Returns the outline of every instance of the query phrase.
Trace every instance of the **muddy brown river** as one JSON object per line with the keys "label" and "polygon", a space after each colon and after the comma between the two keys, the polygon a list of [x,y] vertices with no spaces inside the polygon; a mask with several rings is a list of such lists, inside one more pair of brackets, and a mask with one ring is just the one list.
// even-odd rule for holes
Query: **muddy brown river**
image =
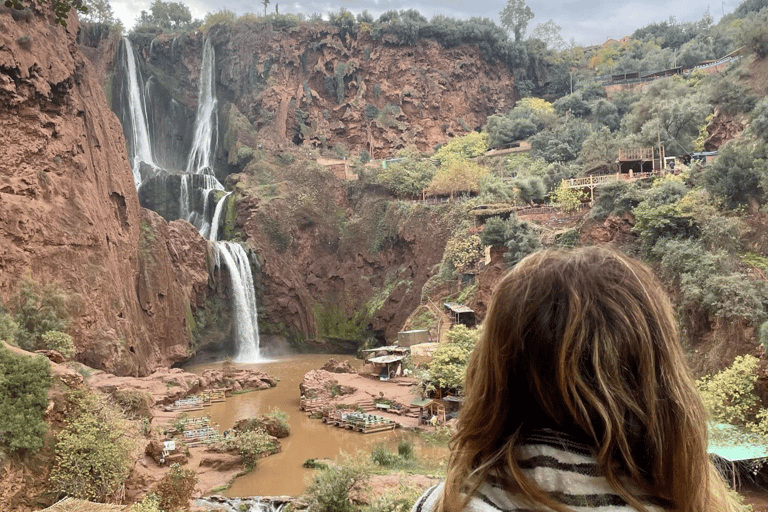
{"label": "muddy brown river", "polygon": [[[236,421],[265,414],[274,409],[280,409],[288,413],[291,430],[290,436],[281,440],[282,451],[259,461],[258,467],[250,473],[236,479],[230,488],[222,494],[231,497],[256,496],[298,496],[302,494],[314,470],[302,468],[304,461],[310,458],[336,458],[342,451],[350,453],[360,450],[368,452],[378,444],[384,443],[394,450],[402,437],[407,436],[413,440],[417,456],[447,457],[447,449],[425,445],[420,438],[409,432],[398,430],[369,434],[362,434],[324,424],[321,420],[309,419],[306,413],[299,410],[299,386],[306,372],[320,368],[332,357],[338,360],[349,360],[354,367],[359,368],[361,363],[352,356],[344,355],[293,355],[286,358],[258,364],[240,366],[259,369],[277,378],[280,382],[275,388],[229,396],[225,403],[215,403],[202,414],[210,414],[212,421],[218,423],[222,430],[231,427]],[[199,365],[188,370],[197,372],[222,364]]]}

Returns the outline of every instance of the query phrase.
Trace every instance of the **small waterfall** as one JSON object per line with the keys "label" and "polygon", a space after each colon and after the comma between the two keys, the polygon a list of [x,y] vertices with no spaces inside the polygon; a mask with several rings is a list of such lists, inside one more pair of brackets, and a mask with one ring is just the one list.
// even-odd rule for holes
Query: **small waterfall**
{"label": "small waterfall", "polygon": [[208,238],[212,241],[218,241],[218,230],[220,222],[221,215],[225,205],[227,199],[233,192],[229,192],[219,200],[217,204],[215,210],[211,224],[210,233]]}
{"label": "small waterfall", "polygon": [[235,343],[237,350],[235,362],[252,363],[261,361],[256,302],[252,275],[249,262],[245,251],[239,244],[231,242],[211,242],[210,247],[212,251],[214,268],[219,269],[222,263],[228,268],[230,276],[231,290],[233,296],[235,333]]}
{"label": "small waterfall", "polygon": [[195,499],[195,505],[203,507],[207,510],[213,511],[234,512],[282,512],[286,505],[293,499],[284,497],[276,499],[270,499],[254,497],[250,498],[230,498],[210,497]]}
{"label": "small waterfall", "polygon": [[123,37],[129,76],[129,108],[132,133],[132,149],[133,175],[136,186],[140,186],[142,179],[139,169],[141,161],[156,168],[153,158],[143,97],[138,83],[137,58],[131,43],[127,37]]}
{"label": "small waterfall", "polygon": [[191,176],[187,174],[183,174],[180,178],[181,182],[180,184],[179,213],[179,218],[189,220],[190,213],[189,184]]}
{"label": "small waterfall", "polygon": [[186,172],[198,174],[213,174],[213,151],[216,147],[218,135],[218,120],[216,110],[217,102],[215,92],[214,72],[215,68],[215,54],[210,39],[206,39],[203,48],[202,62],[198,103],[193,144],[187,162]]}

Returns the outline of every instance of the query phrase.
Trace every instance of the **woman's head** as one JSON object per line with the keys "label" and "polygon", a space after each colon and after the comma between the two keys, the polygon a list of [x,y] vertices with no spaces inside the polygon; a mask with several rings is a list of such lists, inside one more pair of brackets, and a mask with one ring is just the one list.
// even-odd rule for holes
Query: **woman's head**
{"label": "woman's head", "polygon": [[462,468],[465,475],[484,475],[490,468],[509,476],[510,484],[525,492],[525,483],[517,481],[521,475],[514,463],[514,446],[521,433],[534,428],[553,428],[585,438],[596,446],[598,463],[617,490],[633,501],[621,484],[622,474],[647,490],[678,503],[683,482],[691,484],[691,455],[706,466],[704,409],[689,376],[670,303],[652,272],[638,261],[606,248],[588,247],[567,252],[546,251],[530,255],[515,266],[496,287],[483,327],[483,335],[472,355],[467,372],[466,405],[460,417],[451,470]]}

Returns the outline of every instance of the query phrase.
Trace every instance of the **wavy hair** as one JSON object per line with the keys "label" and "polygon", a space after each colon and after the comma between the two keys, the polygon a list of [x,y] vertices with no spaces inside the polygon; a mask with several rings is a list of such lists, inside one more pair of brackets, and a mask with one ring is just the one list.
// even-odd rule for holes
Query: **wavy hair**
{"label": "wavy hair", "polygon": [[647,512],[637,493],[649,494],[667,501],[675,512],[735,511],[725,485],[707,455],[706,413],[691,376],[679,340],[677,325],[669,300],[651,270],[642,263],[610,249],[591,247],[565,252],[548,250],[525,257],[497,285],[485,320],[482,335],[470,358],[467,372],[465,405],[459,418],[457,434],[452,441],[446,481],[439,508],[443,512],[462,511],[480,484],[491,476],[500,486],[530,502],[532,507],[566,512],[571,510],[551,498],[522,472],[514,454],[524,432],[530,429],[550,428],[585,438],[595,447],[596,464],[614,490],[637,510]]}

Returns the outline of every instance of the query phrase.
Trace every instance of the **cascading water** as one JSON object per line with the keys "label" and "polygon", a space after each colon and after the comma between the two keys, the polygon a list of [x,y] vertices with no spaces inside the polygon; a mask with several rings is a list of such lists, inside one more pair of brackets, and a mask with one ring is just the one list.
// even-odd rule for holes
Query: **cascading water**
{"label": "cascading water", "polygon": [[[211,215],[211,197],[215,191],[225,189],[214,175],[214,155],[218,140],[217,101],[215,91],[215,52],[210,41],[206,39],[203,47],[200,86],[193,141],[184,170],[165,172],[160,178],[178,180],[178,217],[192,222],[203,237],[211,239],[210,248],[217,270],[223,265],[229,270],[233,299],[235,342],[237,348],[236,361],[250,363],[261,361],[260,352],[256,304],[253,280],[246,252],[240,244],[229,242],[218,242],[218,227],[226,195],[216,204],[212,222],[207,221]],[[134,178],[138,189],[142,184],[142,178],[138,165],[143,162],[157,168],[153,159],[144,100],[139,82],[137,57],[129,40],[124,37],[129,78],[129,102],[133,144]]]}
{"label": "cascading water", "polygon": [[129,77],[129,88],[128,95],[132,140],[131,154],[133,176],[137,188],[142,184],[142,178],[140,172],[141,161],[156,168],[152,154],[146,113],[144,109],[144,99],[139,84],[137,69],[136,55],[128,38],[123,38]]}
{"label": "cascading water", "polygon": [[257,311],[252,274],[247,256],[241,245],[233,242],[210,242],[214,268],[219,269],[223,263],[229,270],[234,310],[235,340],[237,351],[235,358],[235,362],[250,363],[261,361],[260,344],[258,330]]}
{"label": "cascading water", "polygon": [[217,101],[215,93],[215,82],[214,78],[215,62],[215,54],[210,40],[206,39],[203,47],[200,86],[193,144],[187,162],[186,172],[198,174],[213,174],[212,157],[217,143],[218,133],[218,121],[216,111]]}
{"label": "cascading water", "polygon": [[229,512],[282,512],[286,506],[287,502],[274,500],[265,500],[257,498],[229,498],[225,499],[217,498],[202,498],[195,500],[195,505],[203,507],[207,510]]}
{"label": "cascading water", "polygon": [[212,241],[218,241],[218,230],[220,222],[221,215],[227,199],[233,192],[229,192],[219,200],[216,206],[214,214],[211,222],[211,226],[210,233],[208,239]]}

